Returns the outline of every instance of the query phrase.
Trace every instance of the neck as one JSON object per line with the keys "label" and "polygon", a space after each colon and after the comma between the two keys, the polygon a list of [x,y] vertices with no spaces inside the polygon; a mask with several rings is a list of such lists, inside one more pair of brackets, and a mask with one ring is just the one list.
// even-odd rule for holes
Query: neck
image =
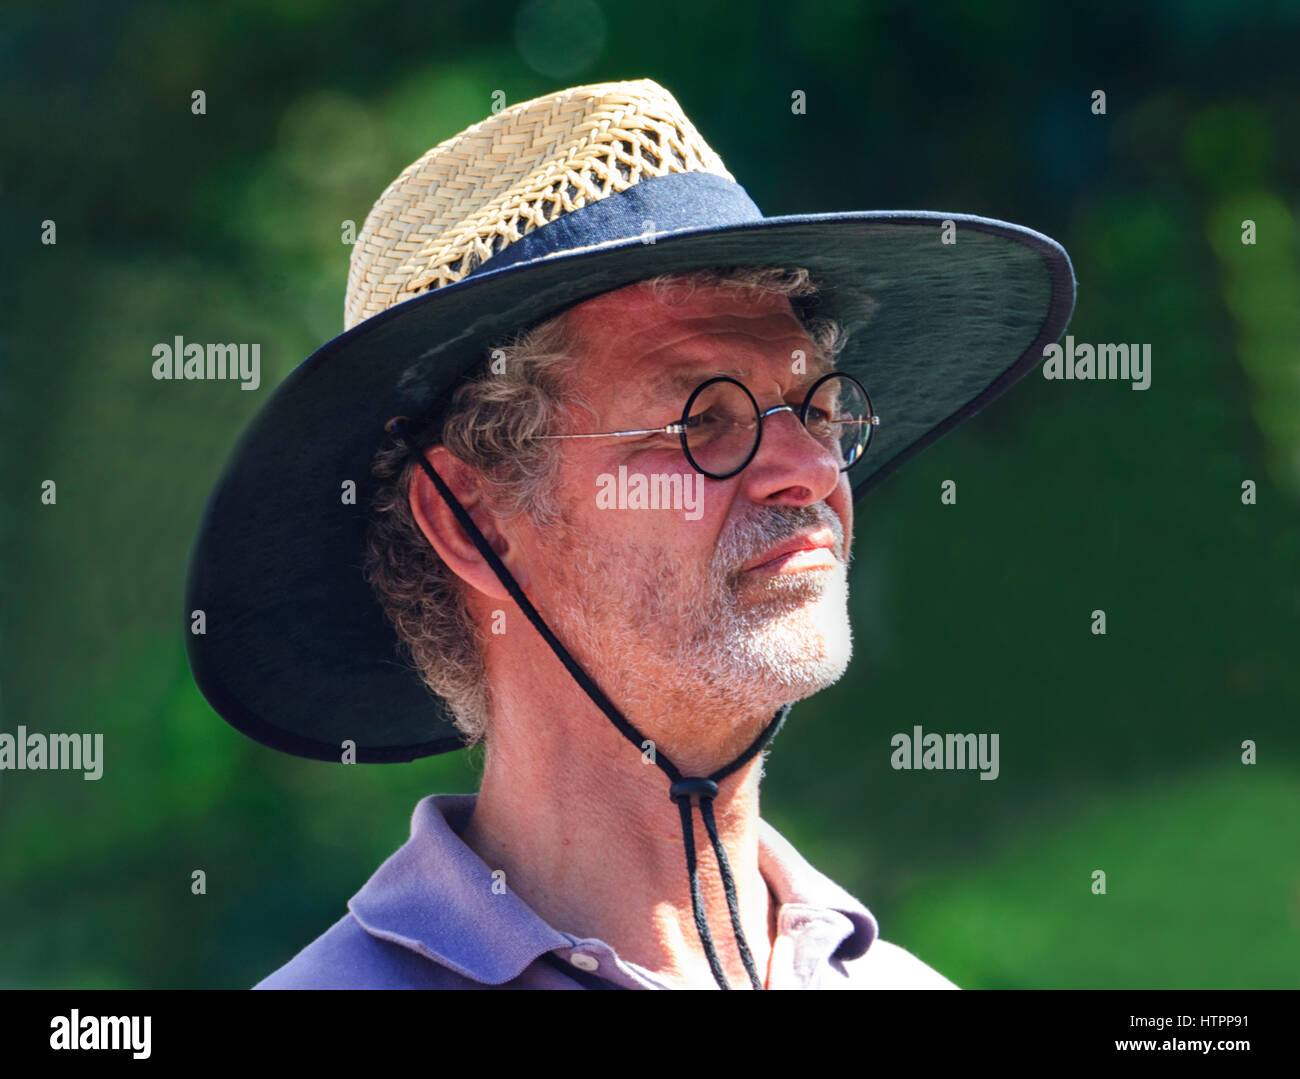
{"label": "neck", "polygon": [[[678,808],[668,797],[669,778],[637,751],[583,695],[581,708],[567,692],[554,702],[534,686],[513,701],[499,698],[475,812],[462,838],[491,869],[504,869],[506,884],[554,929],[606,942],[623,958],[677,987],[716,987],[695,925]],[[776,925],[776,907],[758,866],[759,756],[721,782],[713,806],[718,832],[734,878],[742,929],[760,978],[765,981]],[[699,809],[692,810],[700,888],[715,950],[730,986],[745,989],[750,984],[733,934],[720,873]],[[707,754],[683,754],[686,760],[671,757],[685,775],[701,775],[731,761],[739,751],[692,772],[688,765],[702,764]]]}

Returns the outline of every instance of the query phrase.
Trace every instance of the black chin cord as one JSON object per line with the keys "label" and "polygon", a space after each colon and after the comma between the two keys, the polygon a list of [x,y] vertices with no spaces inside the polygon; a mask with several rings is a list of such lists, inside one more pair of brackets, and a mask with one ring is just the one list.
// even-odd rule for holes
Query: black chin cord
{"label": "black chin cord", "polygon": [[[698,875],[692,809],[697,803],[720,871],[735,941],[753,989],[764,989],[741,928],[734,878],[718,833],[712,805],[720,782],[751,760],[771,741],[783,724],[792,704],[783,705],[751,745],[736,760],[705,777],[687,777],[656,747],[651,759],[670,780],[669,798],[677,804],[680,815],[695,925],[716,982],[723,989],[730,989],[719,961],[704,910]],[[640,752],[647,740],[619,711],[572,657],[548,627],[458,500],[419,450],[410,435],[405,417],[393,418],[384,429],[400,440],[421,466],[494,573],[573,678],[627,740]]]}

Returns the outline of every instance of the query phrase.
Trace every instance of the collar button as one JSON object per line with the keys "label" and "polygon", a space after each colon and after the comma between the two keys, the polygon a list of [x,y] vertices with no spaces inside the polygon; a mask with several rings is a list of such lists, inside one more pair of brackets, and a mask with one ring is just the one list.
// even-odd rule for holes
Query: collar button
{"label": "collar button", "polygon": [[571,964],[581,970],[588,972],[595,972],[599,967],[599,962],[594,956],[581,952],[573,952],[570,956],[570,960]]}

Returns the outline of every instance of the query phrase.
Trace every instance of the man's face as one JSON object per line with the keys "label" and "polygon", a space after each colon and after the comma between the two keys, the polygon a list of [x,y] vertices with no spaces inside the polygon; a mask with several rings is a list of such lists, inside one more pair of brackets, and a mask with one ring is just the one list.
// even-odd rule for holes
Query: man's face
{"label": "man's face", "polygon": [[[583,358],[576,387],[595,411],[575,410],[568,429],[579,433],[653,428],[678,421],[690,390],[709,377],[728,373],[746,385],[762,410],[785,403],[796,409],[763,418],[759,451],[741,473],[723,481],[701,476],[689,465],[675,436],[563,440],[557,501],[564,523],[522,538],[528,553],[530,596],[566,646],[618,707],[665,750],[739,753],[784,703],[811,695],[841,677],[852,653],[847,604],[847,565],[852,539],[852,501],[849,480],[832,454],[806,431],[797,415],[808,386],[821,373],[824,362],[783,296],[757,299],[727,288],[697,289],[685,303],[663,304],[642,284],[599,296],[569,312]],[[609,508],[620,466],[630,475],[678,475],[684,492],[699,493],[699,501],[673,508]],[[806,550],[777,564],[756,565],[777,545],[803,537],[830,549]]]}

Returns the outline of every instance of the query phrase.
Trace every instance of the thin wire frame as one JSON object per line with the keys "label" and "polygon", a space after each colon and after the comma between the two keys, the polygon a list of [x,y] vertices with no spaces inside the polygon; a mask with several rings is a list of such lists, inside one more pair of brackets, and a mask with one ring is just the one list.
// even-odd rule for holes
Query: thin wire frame
{"label": "thin wire frame", "polygon": [[[532,437],[545,439],[621,437],[656,434],[676,434],[680,436],[682,450],[691,466],[706,476],[716,479],[726,479],[739,473],[750,463],[761,445],[762,419],[780,411],[796,411],[791,405],[775,406],[765,411],[760,410],[752,394],[744,384],[728,376],[718,376],[702,382],[688,398],[680,421],[651,429],[636,429],[606,432],[538,435]],[[757,425],[755,440],[750,452],[739,467],[727,473],[714,473],[700,467],[691,452],[687,440],[690,409],[698,395],[710,386],[721,382],[733,383],[743,391],[753,407]],[[826,374],[811,386],[797,414],[801,423],[807,430],[807,416],[814,396],[820,387],[829,380],[837,378],[845,379],[856,385],[866,404],[866,417],[861,420],[838,419],[833,422],[858,424],[866,426],[867,436],[858,455],[839,471],[847,471],[864,456],[871,443],[871,433],[880,422],[880,417],[873,409],[869,394],[858,380],[845,372],[834,371]]]}

